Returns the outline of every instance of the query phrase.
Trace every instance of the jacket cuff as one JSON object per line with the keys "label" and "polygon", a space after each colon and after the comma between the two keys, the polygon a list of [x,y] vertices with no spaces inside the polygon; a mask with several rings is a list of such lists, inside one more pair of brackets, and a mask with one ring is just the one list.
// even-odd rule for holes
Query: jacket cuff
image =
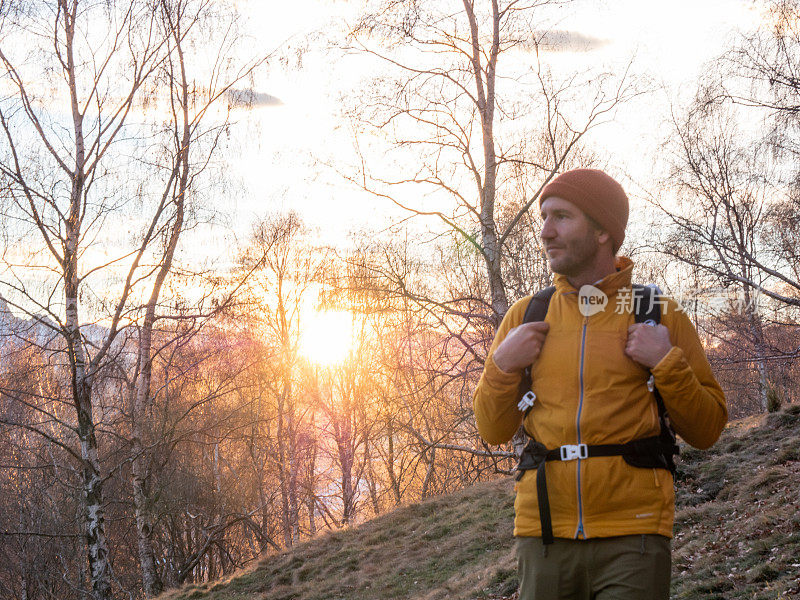
{"label": "jacket cuff", "polygon": [[485,363],[484,379],[491,387],[497,390],[504,390],[509,388],[518,386],[521,379],[521,372],[513,372],[509,373],[501,370],[496,364],[492,354]]}
{"label": "jacket cuff", "polygon": [[679,368],[687,363],[682,349],[678,346],[673,346],[671,349],[651,371],[655,378],[659,379],[669,372]]}

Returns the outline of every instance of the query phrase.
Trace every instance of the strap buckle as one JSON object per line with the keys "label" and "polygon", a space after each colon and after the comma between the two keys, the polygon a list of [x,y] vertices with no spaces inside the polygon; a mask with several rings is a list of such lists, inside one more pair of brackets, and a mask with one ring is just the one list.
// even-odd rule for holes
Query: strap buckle
{"label": "strap buckle", "polygon": [[572,445],[564,445],[560,447],[560,459],[563,461],[568,461],[578,459],[584,459],[588,458],[588,446],[583,443],[582,444]]}
{"label": "strap buckle", "polygon": [[523,395],[517,406],[519,411],[524,411],[528,409],[533,407],[536,399],[536,395],[530,390]]}

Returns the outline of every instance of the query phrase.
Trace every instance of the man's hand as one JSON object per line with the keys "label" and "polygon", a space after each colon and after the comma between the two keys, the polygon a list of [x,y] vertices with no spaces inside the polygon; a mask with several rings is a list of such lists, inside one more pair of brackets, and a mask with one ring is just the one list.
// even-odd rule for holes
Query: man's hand
{"label": "man's hand", "polygon": [[518,371],[532,364],[538,357],[545,340],[546,335],[549,329],[549,324],[545,322],[530,322],[511,329],[503,341],[494,351],[493,358],[496,365],[500,370],[509,373]]}
{"label": "man's hand", "polygon": [[638,363],[648,368],[653,368],[668,354],[672,347],[669,335],[669,330],[663,325],[654,326],[642,323],[637,323],[630,326],[628,330],[628,337],[625,350],[626,355]]}

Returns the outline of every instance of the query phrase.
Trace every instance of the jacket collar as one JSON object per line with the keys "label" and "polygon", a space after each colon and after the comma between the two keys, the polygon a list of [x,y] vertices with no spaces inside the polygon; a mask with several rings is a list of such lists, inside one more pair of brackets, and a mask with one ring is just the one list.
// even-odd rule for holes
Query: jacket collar
{"label": "jacket collar", "polygon": [[[632,280],[633,261],[629,257],[619,256],[615,260],[616,271],[606,276],[598,282],[594,282],[594,286],[610,296],[621,288],[630,288]],[[562,294],[569,293],[576,293],[577,291],[569,282],[566,276],[557,273],[554,278],[554,284],[558,292]]]}

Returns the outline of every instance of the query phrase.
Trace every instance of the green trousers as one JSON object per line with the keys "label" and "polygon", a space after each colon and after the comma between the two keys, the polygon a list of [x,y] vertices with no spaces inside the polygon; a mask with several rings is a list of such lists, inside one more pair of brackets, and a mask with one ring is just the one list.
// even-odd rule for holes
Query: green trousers
{"label": "green trousers", "polygon": [[659,535],[631,535],[618,537],[577,540],[559,538],[545,549],[539,537],[517,537],[517,550],[520,586],[519,600],[669,600],[671,562],[670,539]]}

